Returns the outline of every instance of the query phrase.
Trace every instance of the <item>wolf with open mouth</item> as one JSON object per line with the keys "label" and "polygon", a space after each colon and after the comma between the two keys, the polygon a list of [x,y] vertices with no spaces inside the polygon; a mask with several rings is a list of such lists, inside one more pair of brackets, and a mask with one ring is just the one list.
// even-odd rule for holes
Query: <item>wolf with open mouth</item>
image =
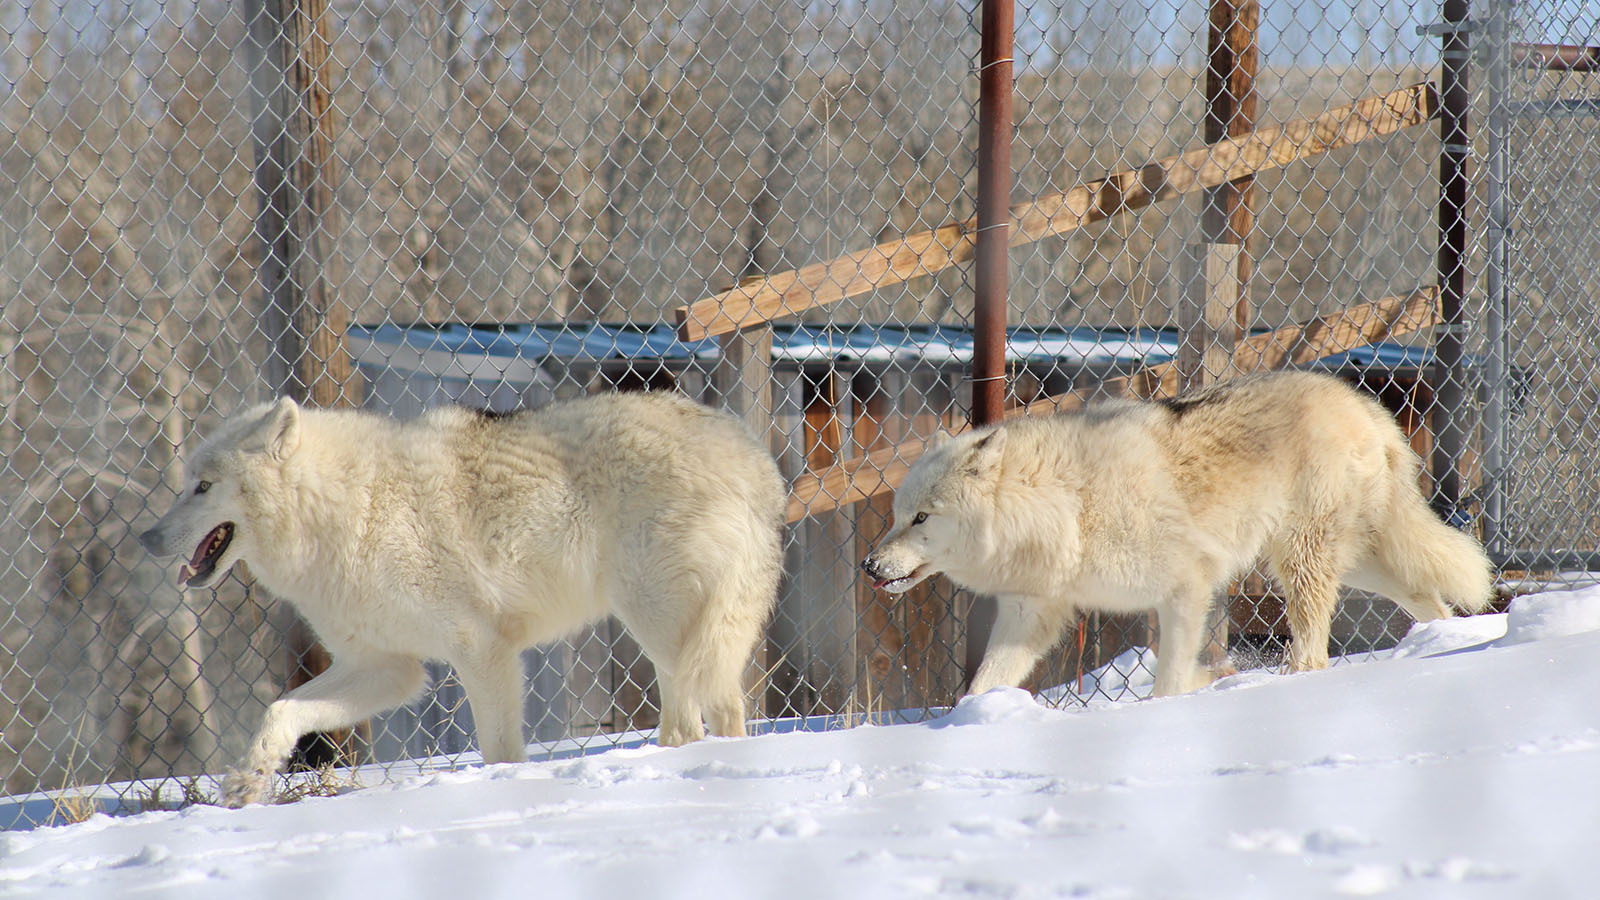
{"label": "wolf with open mouth", "polygon": [[346,727],[409,701],[424,687],[423,659],[449,662],[466,688],[485,762],[523,760],[521,650],[565,636],[586,624],[614,614],[656,666],[662,692],[661,744],[685,744],[710,731],[725,736],[746,733],[744,672],[774,603],[782,563],[780,541],[787,492],[772,456],[736,418],[668,393],[589,396],[510,416],[492,416],[460,408],[435,408],[411,423],[357,411],[302,409],[289,398],[253,407],[230,419],[189,457],[183,494],[140,541],[155,556],[181,556],[178,578],[185,588],[210,588],[241,561],[271,594],[293,603],[334,657],[330,669],[272,704],[240,767],[223,782],[224,801],[234,806],[258,800],[302,734]]}

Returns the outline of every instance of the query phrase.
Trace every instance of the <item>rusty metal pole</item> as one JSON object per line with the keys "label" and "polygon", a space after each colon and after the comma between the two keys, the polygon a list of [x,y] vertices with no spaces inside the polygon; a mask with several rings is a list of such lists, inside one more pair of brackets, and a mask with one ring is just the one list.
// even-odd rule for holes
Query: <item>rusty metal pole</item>
{"label": "rusty metal pole", "polygon": [[1467,244],[1468,163],[1470,152],[1468,72],[1471,58],[1467,31],[1469,0],[1443,0],[1440,133],[1442,146],[1439,168],[1441,199],[1438,216],[1439,240],[1437,259],[1442,324],[1435,329],[1435,359],[1436,403],[1432,417],[1436,437],[1432,458],[1434,508],[1451,524],[1460,524],[1464,515],[1460,468],[1465,446],[1466,402],[1464,357]]}
{"label": "rusty metal pole", "polygon": [[[1013,57],[1014,9],[1012,0],[983,0],[980,33],[978,183],[974,286],[974,352],[970,375],[972,391],[972,425],[979,426],[999,421],[1005,412],[1005,352],[1007,317],[1008,244],[1010,233],[1011,143],[1013,123]],[[976,597],[968,615],[965,658],[968,684],[977,670],[987,646],[995,615],[994,598]]]}
{"label": "rusty metal pole", "polygon": [[1513,43],[1511,47],[1512,58],[1515,63],[1525,66],[1555,71],[1581,72],[1585,73],[1600,71],[1600,47],[1592,46],[1539,43]]}
{"label": "rusty metal pole", "polygon": [[981,24],[977,220],[975,258],[974,355],[971,368],[973,425],[980,426],[1001,420],[1004,410],[1005,384],[1005,336],[1007,321],[1007,272],[1010,214],[1014,12],[1012,0],[983,0]]}
{"label": "rusty metal pole", "polygon": [[[1209,13],[1208,64],[1205,80],[1207,112],[1204,122],[1204,141],[1214,145],[1228,138],[1244,138],[1255,130],[1259,102],[1256,84],[1259,61],[1258,31],[1260,14],[1257,0],[1212,0]],[[1234,322],[1234,334],[1226,337],[1230,345],[1247,332],[1254,318],[1247,290],[1253,268],[1247,245],[1255,223],[1253,177],[1245,177],[1205,192],[1202,205],[1202,240],[1207,243],[1237,245],[1236,276],[1238,287],[1235,308],[1230,311]]]}

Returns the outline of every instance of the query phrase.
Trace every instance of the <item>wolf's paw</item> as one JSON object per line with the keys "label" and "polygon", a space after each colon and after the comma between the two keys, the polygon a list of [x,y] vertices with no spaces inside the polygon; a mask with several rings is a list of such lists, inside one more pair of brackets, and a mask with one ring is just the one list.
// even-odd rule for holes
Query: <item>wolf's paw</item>
{"label": "wolf's paw", "polygon": [[226,807],[236,809],[252,803],[260,802],[270,794],[272,773],[262,768],[230,771],[224,778],[221,785],[222,802]]}
{"label": "wolf's paw", "polygon": [[704,737],[704,730],[697,721],[692,724],[664,722],[658,732],[658,745],[664,748],[682,746],[699,740]]}
{"label": "wolf's paw", "polygon": [[1322,670],[1329,668],[1329,661],[1325,652],[1319,655],[1313,654],[1301,654],[1294,652],[1292,647],[1284,666],[1290,674]]}

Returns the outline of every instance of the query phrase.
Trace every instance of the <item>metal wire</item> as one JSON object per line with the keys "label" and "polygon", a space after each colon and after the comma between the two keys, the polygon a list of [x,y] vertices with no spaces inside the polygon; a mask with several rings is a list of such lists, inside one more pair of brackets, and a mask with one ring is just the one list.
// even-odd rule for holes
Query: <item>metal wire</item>
{"label": "metal wire", "polygon": [[[135,5],[71,0],[0,7],[0,544],[0,773],[13,796],[222,771],[292,675],[292,609],[236,575],[215,591],[181,592],[132,537],[171,501],[182,456],[236,407],[286,390],[406,418],[444,401],[504,409],[609,389],[672,388],[739,411],[770,443],[806,510],[786,527],[786,581],[762,651],[757,716],[834,727],[877,715],[917,716],[955,701],[982,630],[972,599],[939,582],[892,599],[861,583],[855,564],[890,525],[887,491],[862,500],[834,475],[868,454],[908,454],[970,413],[971,285],[962,254],[931,238],[904,269],[901,240],[939,230],[971,240],[975,210],[978,32],[970,4],[721,0],[651,4],[335,0],[318,16],[314,0],[155,0]],[[1013,201],[1039,213],[1011,230],[1007,400],[1103,394],[1114,380],[1174,358],[1196,377],[1217,377],[1215,348],[1436,284],[1440,152],[1502,153],[1494,254],[1473,209],[1461,370],[1436,372],[1426,328],[1394,333],[1379,351],[1329,356],[1319,363],[1380,396],[1429,457],[1443,381],[1464,389],[1461,523],[1487,535],[1507,569],[1541,580],[1571,579],[1600,535],[1597,438],[1600,241],[1590,223],[1600,205],[1600,73],[1532,66],[1513,43],[1600,45],[1600,25],[1583,3],[1519,2],[1491,59],[1502,76],[1474,80],[1473,123],[1493,112],[1510,134],[1448,149],[1426,123],[1258,171],[1253,183],[1135,203],[1150,164],[1205,146],[1209,4],[1192,0],[1029,2],[1017,6]],[[1227,4],[1255,16],[1255,110],[1234,141],[1439,76],[1442,59],[1431,6],[1268,0]],[[550,752],[610,746],[656,726],[653,668],[618,625],[608,622],[528,655],[527,736]],[[362,759],[459,758],[474,745],[465,695],[445,666],[422,702],[377,718],[356,741]],[[1190,249],[1208,235],[1205,201],[1246,223],[1238,297],[1222,323],[1189,315]],[[1036,672],[1032,687],[1081,684],[1100,665],[1144,666],[1149,620],[1095,615]],[[1256,573],[1221,599],[1235,663],[1276,663],[1287,634],[1271,580]],[[1350,594],[1335,626],[1335,653],[1360,655],[1394,645],[1409,622],[1386,601]],[[740,284],[804,310],[734,336],[683,332],[678,311],[706,298],[735,322]],[[1103,215],[1054,200],[1128,172]],[[291,84],[284,47],[300,47],[322,82]],[[1505,306],[1487,333],[1489,265]],[[1187,157],[1165,170],[1168,187],[1204,166]],[[844,259],[781,288],[783,272]]]}

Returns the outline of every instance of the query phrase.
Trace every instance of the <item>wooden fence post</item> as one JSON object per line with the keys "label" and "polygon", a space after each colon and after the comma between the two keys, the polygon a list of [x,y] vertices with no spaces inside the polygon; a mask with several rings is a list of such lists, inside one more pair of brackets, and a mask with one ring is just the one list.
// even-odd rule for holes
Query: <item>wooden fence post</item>
{"label": "wooden fence post", "polygon": [[[773,450],[774,418],[772,363],[773,331],[768,324],[719,336],[721,355],[711,375],[716,391],[725,407],[743,420],[752,432],[769,450]],[[757,647],[746,675],[747,686],[759,685],[773,655],[764,641]],[[765,688],[756,695],[758,704],[763,703]]]}
{"label": "wooden fence post", "polygon": [[[263,299],[261,317],[270,345],[265,374],[272,389],[315,407],[354,406],[359,398],[344,338],[350,313],[338,300],[336,285],[328,270],[335,227],[334,119],[326,0],[247,0],[248,50],[256,159],[254,178],[258,196],[257,235],[263,250],[259,270]],[[296,623],[287,637],[290,675],[286,687],[296,688],[326,669],[331,659],[303,623]],[[354,757],[349,733],[302,738],[296,754],[303,764],[314,766]]]}
{"label": "wooden fence post", "polygon": [[[1215,186],[1203,192],[1200,241],[1190,249],[1179,276],[1185,281],[1179,322],[1185,336],[1177,359],[1184,389],[1192,389],[1234,373],[1232,352],[1253,318],[1247,291],[1252,262],[1245,244],[1254,223],[1252,176]],[[1250,135],[1254,131],[1257,106],[1255,79],[1258,67],[1257,38],[1260,11],[1256,0],[1210,0],[1204,138],[1209,146]],[[1215,603],[1207,620],[1211,637],[1202,653],[1202,663],[1215,669],[1226,663],[1228,616],[1226,601]]]}
{"label": "wooden fence post", "polygon": [[715,388],[725,407],[743,420],[757,438],[770,445],[773,424],[772,381],[772,360],[773,332],[769,325],[718,336],[722,354],[713,372]]}

